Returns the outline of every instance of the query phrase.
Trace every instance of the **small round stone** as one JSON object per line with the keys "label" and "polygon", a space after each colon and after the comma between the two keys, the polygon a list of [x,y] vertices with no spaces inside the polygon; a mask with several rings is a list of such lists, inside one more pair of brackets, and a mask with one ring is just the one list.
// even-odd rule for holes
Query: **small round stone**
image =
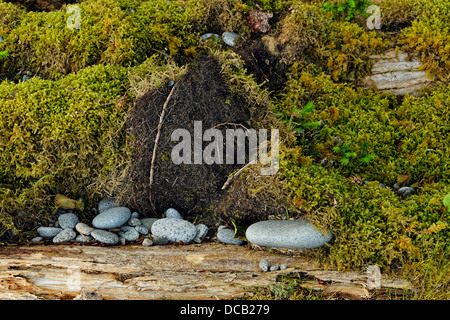
{"label": "small round stone", "polygon": [[54,237],[63,230],[62,228],[52,227],[39,227],[37,230],[38,235],[45,238],[52,238]]}
{"label": "small round stone", "polygon": [[145,238],[142,243],[142,245],[148,247],[148,246],[152,246],[153,245],[153,241],[151,239],[147,238]]}
{"label": "small round stone", "polygon": [[111,244],[113,245],[118,243],[119,241],[119,237],[115,234],[111,232],[104,230],[98,229],[96,229],[91,232],[91,236],[98,241],[99,241],[106,244]]}
{"label": "small round stone", "polygon": [[66,242],[76,238],[76,232],[71,228],[66,228],[59,233],[53,238],[53,242],[55,243]]}
{"label": "small round stone", "polygon": [[92,240],[92,237],[89,235],[83,235],[79,234],[81,235],[76,236],[75,240],[80,243],[84,243],[88,242]]}
{"label": "small round stone", "polygon": [[196,236],[196,238],[202,239],[203,238],[206,236],[209,230],[209,229],[206,225],[202,224],[197,224],[196,227],[198,232]]}
{"label": "small round stone", "polygon": [[229,46],[233,47],[235,46],[235,42],[238,36],[238,34],[233,32],[224,32],[222,35],[222,40]]}
{"label": "small round stone", "polygon": [[61,214],[58,219],[58,220],[60,227],[64,229],[69,228],[73,229],[75,226],[79,221],[78,217],[75,214],[71,213],[64,213],[66,214]]}
{"label": "small round stone", "polygon": [[142,224],[140,220],[141,219],[135,218],[130,218],[130,219],[127,224],[130,226],[134,227]]}
{"label": "small round stone", "polygon": [[145,235],[149,233],[149,230],[145,227],[141,225],[138,225],[134,227],[136,231],[137,231],[141,234]]}
{"label": "small round stone", "polygon": [[138,212],[134,212],[131,214],[131,218],[139,218],[139,213]]}
{"label": "small round stone", "polygon": [[415,194],[415,190],[413,188],[409,187],[403,187],[398,190],[398,193],[404,198],[410,197],[411,195]]}
{"label": "small round stone", "polygon": [[234,236],[235,234],[234,230],[233,230],[226,228],[218,231],[217,236],[218,240],[226,244],[239,245],[243,244],[244,241],[238,238],[235,238]]}
{"label": "small round stone", "polygon": [[100,201],[98,205],[98,209],[99,213],[101,213],[109,209],[117,206],[116,203],[117,199],[115,198],[105,198]]}
{"label": "small round stone", "polygon": [[278,262],[277,264],[270,266],[270,271],[275,271],[279,270],[279,267],[280,269]]}
{"label": "small round stone", "polygon": [[91,227],[84,223],[80,222],[75,225],[75,229],[81,234],[86,235],[90,235],[94,228]]}
{"label": "small round stone", "polygon": [[151,230],[151,228],[154,222],[158,220],[157,218],[142,218],[144,219],[140,219],[141,223],[141,225],[148,229],[149,230]]}
{"label": "small round stone", "polygon": [[280,270],[286,270],[288,268],[288,264],[286,263],[282,263],[280,266]]}
{"label": "small round stone", "polygon": [[125,232],[121,231],[119,233],[120,236],[124,238],[128,241],[134,241],[138,239],[139,237],[140,236],[138,230],[137,232],[134,228]]}
{"label": "small round stone", "polygon": [[267,272],[268,271],[270,266],[269,265],[268,261],[264,259],[261,259],[259,263],[259,267],[261,268],[263,272]]}
{"label": "small round stone", "polygon": [[33,237],[35,238],[31,239],[31,242],[39,242],[43,240],[43,237],[39,236],[36,236],[38,237]]}
{"label": "small round stone", "polygon": [[173,208],[170,208],[165,211],[165,216],[166,218],[183,219],[181,215],[177,210]]}

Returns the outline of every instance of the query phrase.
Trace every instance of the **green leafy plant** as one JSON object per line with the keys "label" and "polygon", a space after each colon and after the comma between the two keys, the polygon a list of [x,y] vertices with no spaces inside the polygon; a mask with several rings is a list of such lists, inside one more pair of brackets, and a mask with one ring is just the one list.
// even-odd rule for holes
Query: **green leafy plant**
{"label": "green leafy plant", "polygon": [[345,21],[349,21],[358,15],[362,15],[367,16],[366,8],[372,4],[370,1],[362,0],[347,0],[343,1],[337,1],[333,3],[325,2],[322,7],[323,10],[327,12],[332,12],[332,19],[344,17]]}
{"label": "green leafy plant", "polygon": [[353,152],[349,146],[345,144],[341,146],[337,146],[333,148],[333,151],[340,154],[341,156],[340,162],[344,165],[348,165],[349,164],[351,159],[353,158],[358,159],[360,163],[365,164],[369,164],[372,160],[376,159],[376,155],[368,152],[369,144],[368,142],[363,142],[359,153]]}
{"label": "green leafy plant", "polygon": [[294,131],[301,132],[305,129],[312,129],[321,126],[321,122],[317,121],[309,122],[304,122],[303,120],[306,114],[313,112],[315,107],[313,101],[311,101],[306,104],[306,106],[301,109],[295,107],[292,111],[290,115],[282,112],[276,112],[289,126],[293,127]]}

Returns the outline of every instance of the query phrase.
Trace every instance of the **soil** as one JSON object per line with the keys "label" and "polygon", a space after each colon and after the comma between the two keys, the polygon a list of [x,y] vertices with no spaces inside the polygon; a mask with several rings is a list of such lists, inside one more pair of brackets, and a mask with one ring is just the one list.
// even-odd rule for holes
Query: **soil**
{"label": "soil", "polygon": [[[159,120],[165,102],[171,90],[168,85],[145,94],[137,100],[129,115],[127,122],[128,133],[135,137],[133,144],[135,153],[131,169],[132,175],[127,183],[128,190],[124,193],[124,201],[130,206],[143,215],[160,215],[168,208],[172,207],[182,212],[184,217],[197,216],[210,210],[213,203],[220,198],[223,193],[221,189],[230,174],[244,165],[240,164],[174,164],[171,159],[171,151],[177,142],[171,141],[171,136],[175,129],[185,129],[189,131],[193,143],[194,121],[202,121],[202,135],[205,130],[215,127],[221,131],[224,137],[226,128],[250,128],[250,111],[245,99],[230,91],[220,73],[218,64],[213,57],[202,54],[190,66],[187,72],[177,85],[168,103],[156,152],[156,159],[154,167],[154,178],[151,189],[152,204],[149,199],[149,175]],[[202,150],[210,143],[205,141],[202,146]],[[223,148],[226,153],[225,138]]]}
{"label": "soil", "polygon": [[6,0],[5,2],[13,3],[13,4],[17,6],[21,6],[25,7],[28,11],[38,11],[36,12],[45,11],[50,11],[59,10],[63,5],[68,4],[80,3],[84,1],[82,0],[21,0],[23,1]]}

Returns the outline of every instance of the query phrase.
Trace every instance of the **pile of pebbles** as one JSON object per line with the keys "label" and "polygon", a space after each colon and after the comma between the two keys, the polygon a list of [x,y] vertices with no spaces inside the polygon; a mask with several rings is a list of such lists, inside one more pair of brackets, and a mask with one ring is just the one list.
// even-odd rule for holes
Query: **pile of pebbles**
{"label": "pile of pebbles", "polygon": [[107,245],[126,244],[127,242],[142,241],[143,246],[150,246],[154,244],[163,245],[172,242],[178,242],[187,243],[194,242],[199,243],[207,236],[209,229],[206,225],[202,224],[195,225],[188,221],[184,220],[181,215],[176,209],[171,208],[165,211],[165,218],[160,219],[154,218],[146,218],[140,219],[137,212],[132,213],[129,208],[121,206],[115,206],[117,199],[111,198],[101,200],[98,206],[98,212],[100,213],[93,218],[91,226],[80,221],[77,215],[70,210],[66,210],[58,209],[59,216],[56,226],[40,227],[36,230],[39,235],[30,240],[33,242],[40,242],[46,239],[52,239],[52,243],[59,243],[68,242],[74,240],[80,243],[86,243],[95,240]]}

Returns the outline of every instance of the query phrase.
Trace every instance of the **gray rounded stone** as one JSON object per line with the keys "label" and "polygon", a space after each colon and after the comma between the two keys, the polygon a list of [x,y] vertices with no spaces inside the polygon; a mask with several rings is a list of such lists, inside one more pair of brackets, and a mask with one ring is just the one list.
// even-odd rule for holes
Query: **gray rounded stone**
{"label": "gray rounded stone", "polygon": [[170,208],[165,211],[165,216],[166,218],[183,219],[181,215],[177,210],[173,208]]}
{"label": "gray rounded stone", "polygon": [[144,219],[140,219],[141,223],[141,225],[148,229],[149,230],[151,230],[151,228],[154,222],[160,219],[156,218],[142,218]]}
{"label": "gray rounded stone", "polygon": [[158,220],[154,222],[151,228],[151,233],[155,236],[164,238],[170,241],[177,242],[189,243],[196,237],[197,233],[197,229],[193,224],[188,221],[180,219],[172,218],[164,218]]}
{"label": "gray rounded stone", "polygon": [[32,237],[31,242],[39,242],[43,240],[43,237],[42,236],[38,236],[33,238]]}
{"label": "gray rounded stone", "polygon": [[269,271],[270,266],[267,260],[263,259],[261,259],[259,265],[259,267],[263,270],[261,271],[265,272]]}
{"label": "gray rounded stone", "polygon": [[214,42],[218,42],[221,38],[220,35],[212,33],[207,33],[202,35],[201,34],[201,38],[202,42],[205,42],[209,40]]}
{"label": "gray rounded stone", "polygon": [[134,227],[136,231],[137,231],[141,234],[145,235],[149,233],[149,230],[145,227],[141,225],[136,226]]}
{"label": "gray rounded stone", "polygon": [[53,242],[55,243],[66,242],[76,238],[76,232],[71,228],[66,228],[60,232],[53,238]]}
{"label": "gray rounded stone", "polygon": [[126,223],[130,226],[134,227],[142,224],[140,220],[141,219],[135,218],[130,218],[130,220]]}
{"label": "gray rounded stone", "polygon": [[69,228],[73,229],[79,221],[78,217],[75,214],[71,213],[64,213],[66,214],[61,214],[58,219],[58,220],[60,227],[64,229]]}
{"label": "gray rounded stone", "polygon": [[330,230],[326,236],[318,230],[307,220],[268,220],[255,223],[249,226],[246,232],[246,237],[248,241],[259,246],[295,249],[310,249],[319,247],[330,241],[332,237]]}
{"label": "gray rounded stone", "polygon": [[169,243],[169,240],[166,239],[162,237],[153,236],[153,244],[158,245],[165,245]]}
{"label": "gray rounded stone", "polygon": [[139,213],[138,212],[134,212],[131,214],[131,218],[139,218]]}
{"label": "gray rounded stone", "polygon": [[52,227],[39,227],[37,230],[38,235],[45,238],[52,238],[54,237],[62,231],[64,230],[62,228]]}
{"label": "gray rounded stone", "polygon": [[120,227],[124,224],[129,220],[131,216],[131,212],[128,208],[124,207],[114,207],[102,212],[93,219],[92,223],[95,228],[102,229],[107,229]]}
{"label": "gray rounded stone", "polygon": [[235,46],[235,42],[238,36],[238,34],[231,32],[224,32],[222,35],[222,40],[229,46],[233,47]]}
{"label": "gray rounded stone", "polygon": [[83,235],[79,234],[81,235],[76,236],[75,240],[80,243],[84,243],[88,242],[92,240],[92,237],[89,235]]}
{"label": "gray rounded stone", "polygon": [[243,244],[244,241],[238,238],[236,238],[234,237],[235,231],[227,228],[222,228],[224,229],[219,230],[217,234],[217,237],[219,241],[224,243],[226,244],[239,245]]}
{"label": "gray rounded stone", "polygon": [[206,225],[202,224],[198,224],[197,226],[196,224],[197,232],[196,238],[202,239],[203,238],[206,236],[209,230],[209,229]]}
{"label": "gray rounded stone", "polygon": [[152,246],[153,245],[153,241],[151,239],[147,238],[145,238],[142,243],[142,245],[148,247],[148,246]]}
{"label": "gray rounded stone", "polygon": [[124,232],[122,231],[119,232],[119,236],[123,237],[124,238],[128,241],[134,241],[138,239],[140,235],[138,231],[137,232],[134,228]]}
{"label": "gray rounded stone", "polygon": [[403,187],[399,189],[398,192],[403,198],[406,198],[414,194],[415,194],[415,189],[414,189],[410,187]]}
{"label": "gray rounded stone", "polygon": [[84,223],[80,222],[75,225],[75,229],[81,234],[86,235],[90,235],[94,228],[91,227]]}
{"label": "gray rounded stone", "polygon": [[117,199],[115,198],[105,198],[100,201],[98,205],[98,209],[99,213],[101,213],[111,208],[116,207],[117,207],[116,203]]}
{"label": "gray rounded stone", "polygon": [[98,229],[96,229],[91,232],[91,236],[98,241],[102,242],[102,243],[115,245],[116,244],[119,242],[119,238],[116,234],[109,231]]}

